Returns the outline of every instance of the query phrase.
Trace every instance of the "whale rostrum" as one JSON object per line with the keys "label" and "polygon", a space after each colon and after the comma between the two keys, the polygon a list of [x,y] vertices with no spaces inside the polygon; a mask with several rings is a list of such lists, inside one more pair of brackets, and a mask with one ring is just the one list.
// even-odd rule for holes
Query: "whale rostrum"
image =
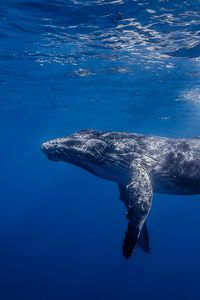
{"label": "whale rostrum", "polygon": [[122,132],[109,132],[93,130],[82,130],[66,137],[53,139],[42,144],[41,149],[51,161],[62,161],[76,165],[90,172],[99,177],[116,182],[118,186],[121,200],[124,203],[127,210],[128,228],[126,232],[123,244],[123,255],[127,258],[133,254],[137,244],[146,252],[150,251],[148,234],[146,222],[151,206],[153,192],[172,194],[178,194],[187,195],[200,193],[200,138],[184,139],[180,139],[152,136],[147,136],[139,134]]}

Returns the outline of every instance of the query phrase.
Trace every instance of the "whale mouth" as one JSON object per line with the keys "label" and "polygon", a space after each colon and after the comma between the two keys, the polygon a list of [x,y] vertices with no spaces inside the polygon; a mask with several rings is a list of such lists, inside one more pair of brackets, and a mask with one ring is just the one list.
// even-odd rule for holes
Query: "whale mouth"
{"label": "whale mouth", "polygon": [[49,160],[54,161],[55,161],[55,162],[60,160],[59,155],[60,157],[60,155],[59,151],[56,150],[51,143],[47,142],[46,142],[42,144],[40,148],[41,151],[46,155]]}
{"label": "whale mouth", "polygon": [[58,149],[58,143],[55,142],[57,141],[52,140],[42,143],[41,148],[40,148],[42,152],[46,154],[47,156],[49,153],[53,153],[57,151]]}
{"label": "whale mouth", "polygon": [[50,149],[49,144],[50,143],[46,142],[42,144],[40,148],[40,149],[45,155],[49,156],[51,152]]}
{"label": "whale mouth", "polygon": [[41,151],[46,154],[47,149],[48,149],[46,144],[48,143],[43,143],[40,148]]}

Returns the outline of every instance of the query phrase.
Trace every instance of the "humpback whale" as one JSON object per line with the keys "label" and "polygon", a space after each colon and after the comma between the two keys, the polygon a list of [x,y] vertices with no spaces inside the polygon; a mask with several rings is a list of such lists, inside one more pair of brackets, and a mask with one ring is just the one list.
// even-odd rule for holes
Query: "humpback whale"
{"label": "humpback whale", "polygon": [[161,193],[187,195],[200,193],[200,138],[196,138],[188,139],[184,138],[180,139],[152,136],[147,136],[135,133],[121,132],[109,132],[94,130],[83,130],[65,137],[53,139],[42,144],[41,149],[51,161],[62,161],[73,164],[86,170],[97,176],[117,183],[119,190],[121,200],[125,205],[127,211],[126,216],[128,220],[128,228],[125,234],[123,245],[123,253],[124,257],[128,258],[133,255],[137,244],[146,252],[150,251],[148,234],[146,222],[151,206],[153,192]]}

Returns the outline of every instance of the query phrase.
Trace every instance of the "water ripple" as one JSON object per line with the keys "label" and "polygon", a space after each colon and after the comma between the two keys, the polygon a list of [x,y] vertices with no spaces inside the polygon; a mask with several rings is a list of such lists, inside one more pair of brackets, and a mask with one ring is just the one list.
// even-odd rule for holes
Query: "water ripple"
{"label": "water ripple", "polygon": [[[111,61],[120,63],[119,69],[131,70],[131,66],[140,64],[148,68],[155,64],[159,64],[163,68],[172,68],[174,64],[173,58],[184,58],[197,59],[200,55],[200,1],[177,1],[172,2],[166,0],[153,2],[138,0],[100,0],[92,1],[72,0],[68,1],[60,0],[52,0],[47,2],[43,0],[25,1],[17,1],[11,0],[6,3],[1,4],[1,22],[0,37],[16,41],[16,46],[13,50],[12,57],[23,57],[27,59],[33,59],[40,64],[53,63],[70,66],[83,63],[93,65],[99,64],[101,70],[106,69],[107,62]],[[3,45],[3,51],[8,53],[9,43]],[[19,38],[25,45],[24,50],[18,43]],[[80,65],[80,69],[87,69],[87,65]],[[115,69],[114,65],[110,67]]]}

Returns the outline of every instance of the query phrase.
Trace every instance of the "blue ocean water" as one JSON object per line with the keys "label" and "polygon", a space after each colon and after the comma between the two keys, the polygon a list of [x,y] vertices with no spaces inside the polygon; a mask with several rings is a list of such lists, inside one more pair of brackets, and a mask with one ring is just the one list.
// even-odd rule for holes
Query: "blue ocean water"
{"label": "blue ocean water", "polygon": [[0,225],[0,300],[64,300],[94,300],[148,300],[200,299],[199,280],[200,258],[200,196],[187,197],[155,194],[148,222],[151,250],[151,255],[146,255],[138,248],[133,259],[125,260],[121,252],[121,246],[127,224],[124,207],[120,201],[116,185],[93,176],[73,166],[49,162],[40,151],[40,144],[49,139],[68,134],[83,128],[126,131],[177,137],[192,137],[200,134],[200,2],[196,0],[152,0],[9,0],[0,2],[0,56],[1,60],[0,75],[1,88],[0,123],[1,142],[0,153],[1,178]]}

